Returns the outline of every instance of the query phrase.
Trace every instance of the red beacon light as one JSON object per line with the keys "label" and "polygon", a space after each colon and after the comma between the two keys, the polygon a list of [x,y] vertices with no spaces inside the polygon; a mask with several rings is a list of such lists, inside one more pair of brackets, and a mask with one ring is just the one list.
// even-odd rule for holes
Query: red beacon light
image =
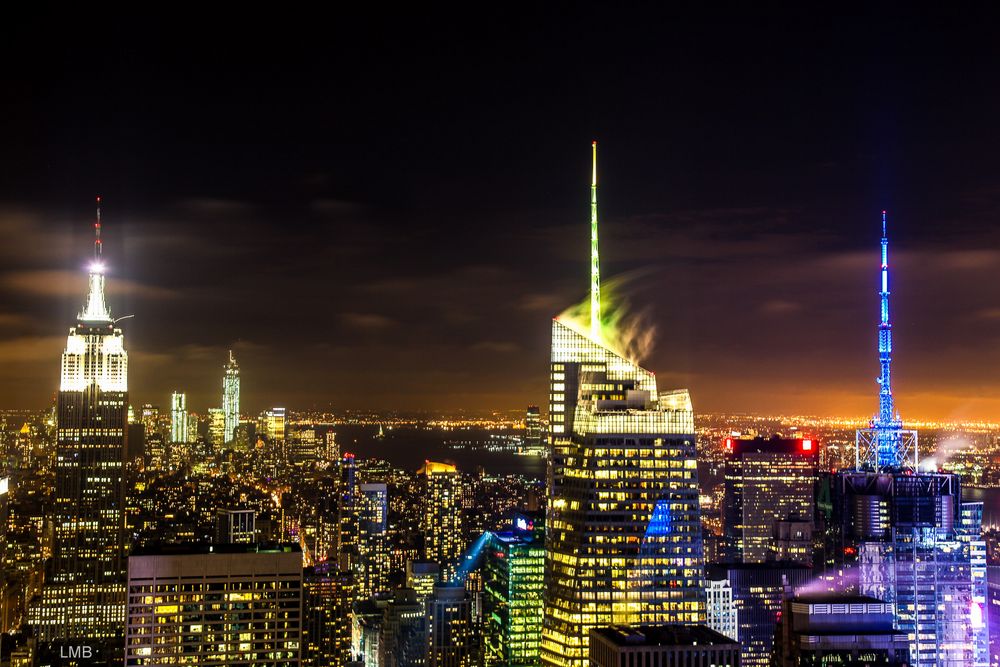
{"label": "red beacon light", "polygon": [[813,450],[814,443],[812,439],[803,439],[801,442],[801,446],[802,450],[807,452]]}
{"label": "red beacon light", "polygon": [[725,441],[725,446],[726,450],[731,451],[733,450],[733,439],[731,438],[726,438]]}

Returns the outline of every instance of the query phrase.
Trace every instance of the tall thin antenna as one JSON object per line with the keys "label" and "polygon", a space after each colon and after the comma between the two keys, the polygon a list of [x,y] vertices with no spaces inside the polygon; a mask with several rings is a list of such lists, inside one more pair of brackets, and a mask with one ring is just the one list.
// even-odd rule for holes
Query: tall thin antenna
{"label": "tall thin antenna", "polygon": [[597,187],[597,143],[595,139],[592,143],[592,175],[591,198],[591,311],[591,333],[594,338],[600,338],[601,328],[600,278],[598,243]]}
{"label": "tall thin antenna", "polygon": [[102,254],[101,227],[101,197],[97,195],[96,200],[97,208],[96,208],[95,235],[95,261],[100,261]]}

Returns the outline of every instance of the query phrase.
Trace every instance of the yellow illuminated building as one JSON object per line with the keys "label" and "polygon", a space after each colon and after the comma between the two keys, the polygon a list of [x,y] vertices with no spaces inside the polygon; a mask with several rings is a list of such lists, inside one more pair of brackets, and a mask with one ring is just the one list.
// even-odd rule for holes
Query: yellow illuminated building
{"label": "yellow illuminated building", "polygon": [[430,461],[426,461],[424,466],[418,470],[418,474],[424,477],[425,488],[422,527],[424,538],[425,558],[440,564],[442,581],[448,581],[455,572],[456,563],[463,551],[461,512],[462,481],[459,473],[454,465]]}
{"label": "yellow illuminated building", "polygon": [[704,623],[703,559],[692,405],[687,390],[658,394],[655,376],[611,349],[599,334],[586,334],[575,322],[553,320],[550,387],[550,463],[548,473],[548,512],[546,520],[546,583],[541,652],[543,665],[587,666],[590,630],[601,626],[670,623]]}

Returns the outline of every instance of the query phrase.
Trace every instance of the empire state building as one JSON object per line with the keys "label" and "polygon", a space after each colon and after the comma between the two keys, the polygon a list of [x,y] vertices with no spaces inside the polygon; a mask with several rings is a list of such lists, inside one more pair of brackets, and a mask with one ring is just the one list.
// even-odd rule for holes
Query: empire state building
{"label": "empire state building", "polygon": [[100,209],[95,224],[95,257],[89,268],[89,292],[75,324],[70,330],[61,363],[61,375],[57,406],[57,451],[52,519],[54,530],[53,555],[47,565],[41,600],[29,611],[29,621],[43,641],[78,639],[108,639],[122,635],[125,618],[125,558],[126,554],[124,469],[127,426],[127,358],[122,331],[116,326],[105,299],[105,265],[102,260]]}

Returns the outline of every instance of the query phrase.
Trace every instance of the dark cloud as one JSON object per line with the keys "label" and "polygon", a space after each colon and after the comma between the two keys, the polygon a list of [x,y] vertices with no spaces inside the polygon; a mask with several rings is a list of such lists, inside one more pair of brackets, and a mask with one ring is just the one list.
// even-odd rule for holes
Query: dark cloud
{"label": "dark cloud", "polygon": [[124,320],[134,402],[166,403],[170,390],[186,390],[197,411],[218,404],[226,350],[234,349],[242,367],[247,410],[273,405],[435,409],[516,407],[545,402],[550,318],[585,299],[589,276],[589,141],[600,139],[600,248],[604,282],[628,275],[619,295],[656,335],[645,359],[663,387],[689,386],[698,411],[765,411],[866,414],[874,410],[879,210],[890,209],[897,393],[904,416],[993,416],[1000,387],[985,370],[1000,364],[1000,267],[998,89],[990,83],[998,62],[990,21],[891,16],[705,15],[692,11],[628,15],[596,11],[538,10],[524,31],[522,14],[499,12],[493,22],[455,27],[452,16],[343,21],[333,26],[268,25],[269,43],[204,22],[134,27],[121,18],[101,22],[97,40],[83,25],[21,25],[2,46],[20,66],[4,82],[11,101],[0,120],[6,141],[0,173],[0,406],[45,406],[55,388],[64,336],[83,300],[83,270],[92,252],[92,196],[103,194],[110,306]]}

